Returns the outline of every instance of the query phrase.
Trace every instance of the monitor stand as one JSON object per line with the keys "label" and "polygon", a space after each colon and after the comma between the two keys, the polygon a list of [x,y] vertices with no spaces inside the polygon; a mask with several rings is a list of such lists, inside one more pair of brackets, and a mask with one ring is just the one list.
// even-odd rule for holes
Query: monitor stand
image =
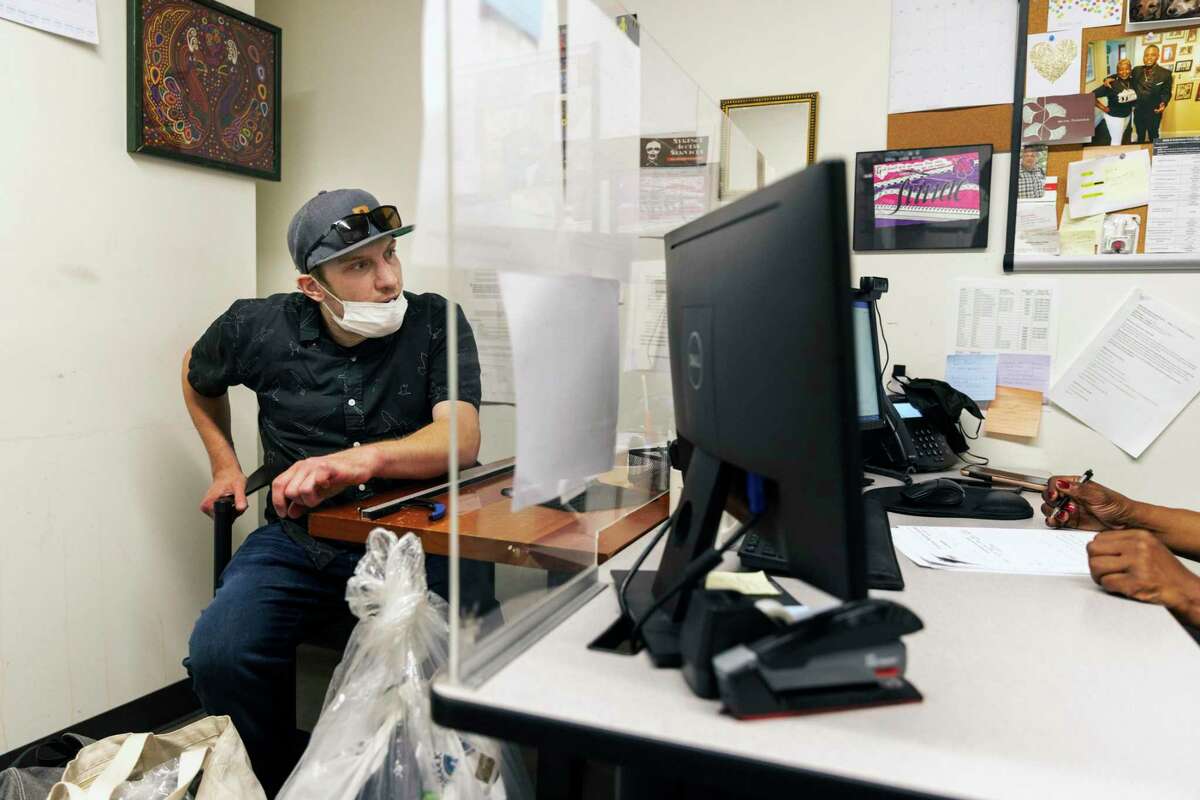
{"label": "monitor stand", "polygon": [[[660,598],[672,589],[693,560],[713,547],[729,489],[731,470],[727,464],[696,447],[691,457],[673,528],[668,534],[658,572],[639,571],[633,578],[625,596],[630,617],[622,616],[590,644],[590,648],[630,653],[634,651],[629,640],[634,623]],[[691,587],[685,587],[653,613],[642,628],[642,639],[654,664],[660,667],[680,666],[679,633],[686,614]],[[627,571],[613,571],[614,587],[619,592]]]}

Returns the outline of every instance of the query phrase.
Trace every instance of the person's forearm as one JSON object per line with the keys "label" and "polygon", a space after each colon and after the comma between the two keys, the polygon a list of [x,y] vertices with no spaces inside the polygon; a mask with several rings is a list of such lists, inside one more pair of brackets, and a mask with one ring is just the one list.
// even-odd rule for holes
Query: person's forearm
{"label": "person's forearm", "polygon": [[1200,513],[1184,509],[1177,509],[1140,502],[1135,504],[1133,515],[1134,527],[1141,527],[1153,531],[1170,550],[1176,553],[1195,558],[1200,558]]}
{"label": "person's forearm", "polygon": [[232,441],[228,395],[212,398],[199,394],[191,385],[187,378],[190,351],[185,357],[183,365],[182,386],[185,404],[209,457],[212,474],[234,468],[241,470]]}
{"label": "person's forearm", "polygon": [[[450,439],[451,426],[448,419],[435,421],[404,438],[365,445],[361,449],[369,452],[373,459],[372,475],[376,477],[394,479],[421,479],[444,475],[449,467]],[[465,467],[474,463],[478,455],[480,441],[478,425],[459,424],[458,459],[460,466]]]}

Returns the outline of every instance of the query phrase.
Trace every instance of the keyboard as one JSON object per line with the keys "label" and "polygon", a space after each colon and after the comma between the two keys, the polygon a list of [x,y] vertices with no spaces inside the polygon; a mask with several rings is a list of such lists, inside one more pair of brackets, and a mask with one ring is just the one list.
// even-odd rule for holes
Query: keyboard
{"label": "keyboard", "polygon": [[[864,506],[865,535],[867,556],[867,575],[868,589],[900,590],[905,587],[893,546],[887,514],[877,502],[867,502]],[[786,558],[778,549],[770,537],[762,536],[754,532],[748,532],[737,550],[742,566],[752,570],[763,570],[770,573],[788,575],[789,567]]]}

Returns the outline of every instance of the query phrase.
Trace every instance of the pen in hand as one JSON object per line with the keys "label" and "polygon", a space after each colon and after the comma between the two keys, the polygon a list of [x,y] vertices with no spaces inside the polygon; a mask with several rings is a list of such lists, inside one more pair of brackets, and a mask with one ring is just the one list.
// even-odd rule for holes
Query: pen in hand
{"label": "pen in hand", "polygon": [[[1070,495],[1063,494],[1053,507],[1053,512],[1051,519],[1055,518],[1065,507],[1071,499]],[[1084,472],[1081,479],[1077,482],[1076,487],[1081,486],[1090,481],[1093,475],[1093,471],[1089,469]]]}

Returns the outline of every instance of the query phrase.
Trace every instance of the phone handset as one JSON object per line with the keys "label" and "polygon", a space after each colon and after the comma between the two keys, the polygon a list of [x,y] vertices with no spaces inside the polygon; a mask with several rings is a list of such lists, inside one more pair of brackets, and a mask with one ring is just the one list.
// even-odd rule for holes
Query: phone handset
{"label": "phone handset", "polygon": [[884,438],[883,443],[884,452],[895,467],[906,474],[914,471],[917,460],[917,453],[907,426],[891,401],[885,397],[883,401],[883,412],[892,435]]}

